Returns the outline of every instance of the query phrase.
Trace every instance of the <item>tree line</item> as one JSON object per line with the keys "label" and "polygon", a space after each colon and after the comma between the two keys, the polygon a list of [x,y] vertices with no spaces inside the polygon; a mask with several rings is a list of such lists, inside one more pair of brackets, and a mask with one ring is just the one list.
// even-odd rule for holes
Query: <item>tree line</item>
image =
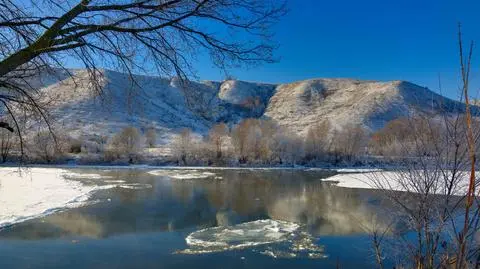
{"label": "tree line", "polygon": [[[202,135],[194,132],[188,128],[180,129],[177,134],[164,140],[171,142],[157,144],[159,131],[152,127],[138,128],[131,126],[124,127],[110,137],[106,135],[86,135],[74,138],[65,134],[52,137],[47,129],[34,132],[26,139],[25,148],[26,154],[31,162],[49,163],[62,162],[72,158],[89,163],[153,163],[173,163],[178,165],[231,166],[245,165],[282,166],[303,165],[307,166],[326,165],[348,165],[365,164],[369,162],[385,162],[400,163],[403,159],[424,156],[433,156],[438,147],[452,147],[452,143],[446,137],[445,133],[456,131],[455,136],[462,140],[465,132],[458,123],[459,119],[453,117],[444,119],[418,115],[398,118],[387,122],[384,127],[373,132],[360,125],[348,125],[340,128],[332,125],[329,120],[323,120],[311,126],[303,136],[268,119],[247,118],[234,125],[228,125],[224,122],[213,124],[208,132]],[[15,161],[19,158],[18,138],[7,130],[0,130],[0,157],[2,162]],[[459,150],[465,150],[467,145],[463,143],[458,143]],[[480,121],[473,117],[474,126],[479,126]],[[479,132],[478,128],[473,131],[477,140]],[[164,152],[159,153],[158,148],[164,148]]]}

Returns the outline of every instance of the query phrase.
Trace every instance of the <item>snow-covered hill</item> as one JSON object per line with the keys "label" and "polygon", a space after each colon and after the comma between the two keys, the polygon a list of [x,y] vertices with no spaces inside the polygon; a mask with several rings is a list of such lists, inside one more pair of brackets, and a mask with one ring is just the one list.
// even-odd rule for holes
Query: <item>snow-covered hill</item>
{"label": "snow-covered hill", "polygon": [[146,76],[136,76],[133,83],[128,75],[108,70],[102,71],[100,83],[103,88],[103,94],[101,98],[93,91],[85,70],[74,70],[75,79],[61,74],[55,82],[51,76],[47,76],[45,87],[40,90],[55,101],[52,106],[54,115],[57,121],[66,131],[75,135],[90,134],[109,135],[126,126],[132,125],[143,129],[153,127],[159,130],[165,139],[183,127],[188,127],[199,133],[205,133],[212,124],[222,121],[233,124],[246,117],[262,117],[271,119],[299,134],[305,134],[309,126],[326,119],[339,128],[349,124],[360,124],[372,130],[382,127],[387,121],[413,112],[422,113],[436,113],[442,110],[453,112],[464,110],[463,104],[441,96],[425,88],[403,81],[382,82],[345,79],[316,79],[278,85],[231,80],[220,82],[211,81],[191,82],[183,84],[177,79],[170,79]]}
{"label": "snow-covered hill", "polygon": [[270,100],[266,111],[265,116],[274,119],[279,123],[299,133],[305,134],[308,127],[322,120],[327,120],[339,129],[345,125],[360,124],[372,131],[383,127],[385,123],[393,119],[413,113],[430,113],[435,114],[441,111],[450,112],[459,112],[464,111],[464,105],[435,93],[423,87],[404,81],[381,82],[373,81],[365,81],[346,79],[314,79],[304,81],[280,85],[276,88],[275,93]]}

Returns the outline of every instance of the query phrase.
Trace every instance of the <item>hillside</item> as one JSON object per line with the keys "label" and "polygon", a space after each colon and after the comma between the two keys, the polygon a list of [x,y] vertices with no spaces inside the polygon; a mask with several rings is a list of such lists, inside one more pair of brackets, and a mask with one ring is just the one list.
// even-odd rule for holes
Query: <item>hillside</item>
{"label": "hillside", "polygon": [[442,110],[452,112],[464,110],[463,104],[441,96],[425,88],[403,81],[380,82],[345,79],[315,79],[279,85],[231,80],[220,82],[210,81],[190,82],[183,86],[178,79],[170,79],[146,76],[135,76],[135,83],[125,74],[106,70],[102,71],[100,83],[104,94],[100,97],[92,91],[85,70],[74,70],[75,79],[61,73],[57,76],[47,75],[44,82],[40,79],[36,82],[47,98],[55,100],[52,104],[52,113],[64,130],[75,135],[90,134],[109,135],[128,125],[132,125],[141,128],[154,127],[164,136],[159,139],[167,140],[182,127],[192,128],[197,133],[205,133],[213,123],[222,121],[233,124],[246,117],[260,117],[269,118],[297,133],[304,134],[312,124],[327,119],[338,128],[350,124],[360,124],[372,130],[380,128],[389,120],[412,113],[436,113]]}

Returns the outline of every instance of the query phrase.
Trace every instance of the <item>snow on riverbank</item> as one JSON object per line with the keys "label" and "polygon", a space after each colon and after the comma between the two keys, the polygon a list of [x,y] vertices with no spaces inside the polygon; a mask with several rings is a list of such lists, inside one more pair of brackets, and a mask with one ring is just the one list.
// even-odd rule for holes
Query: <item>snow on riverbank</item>
{"label": "snow on riverbank", "polygon": [[[426,172],[418,171],[403,172],[397,171],[365,171],[367,172],[353,173],[341,173],[321,180],[334,183],[339,187],[367,189],[383,189],[399,191],[405,191],[423,193],[427,184],[423,180],[427,181],[431,187],[430,192],[438,194],[445,194],[444,181],[441,173]],[[468,187],[469,177],[468,172],[458,173],[454,184],[452,193],[456,195],[461,195],[465,194]],[[451,178],[448,173],[445,178]],[[431,183],[436,181],[436,184]]]}
{"label": "snow on riverbank", "polygon": [[106,185],[102,186],[94,185],[85,185],[78,181],[68,179],[72,174],[63,169],[53,168],[32,168],[28,169],[8,168],[0,168],[0,228],[31,219],[47,215],[62,209],[67,208],[79,207],[84,205],[92,193],[98,190],[116,187],[118,185]]}

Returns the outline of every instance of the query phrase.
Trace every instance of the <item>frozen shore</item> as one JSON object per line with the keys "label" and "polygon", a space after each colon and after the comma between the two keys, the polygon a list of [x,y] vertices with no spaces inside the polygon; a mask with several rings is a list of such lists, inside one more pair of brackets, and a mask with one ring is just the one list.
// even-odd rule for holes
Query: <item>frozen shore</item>
{"label": "frozen shore", "polygon": [[[135,189],[152,188],[147,184],[129,184],[123,181],[119,182],[115,182],[97,174],[79,174],[60,168],[8,168],[4,167],[0,169],[0,228],[8,226],[31,219],[41,217],[65,209],[79,207],[86,205],[91,195],[97,191],[116,187],[128,189]],[[81,179],[99,179],[99,184],[88,184],[82,183]]]}

